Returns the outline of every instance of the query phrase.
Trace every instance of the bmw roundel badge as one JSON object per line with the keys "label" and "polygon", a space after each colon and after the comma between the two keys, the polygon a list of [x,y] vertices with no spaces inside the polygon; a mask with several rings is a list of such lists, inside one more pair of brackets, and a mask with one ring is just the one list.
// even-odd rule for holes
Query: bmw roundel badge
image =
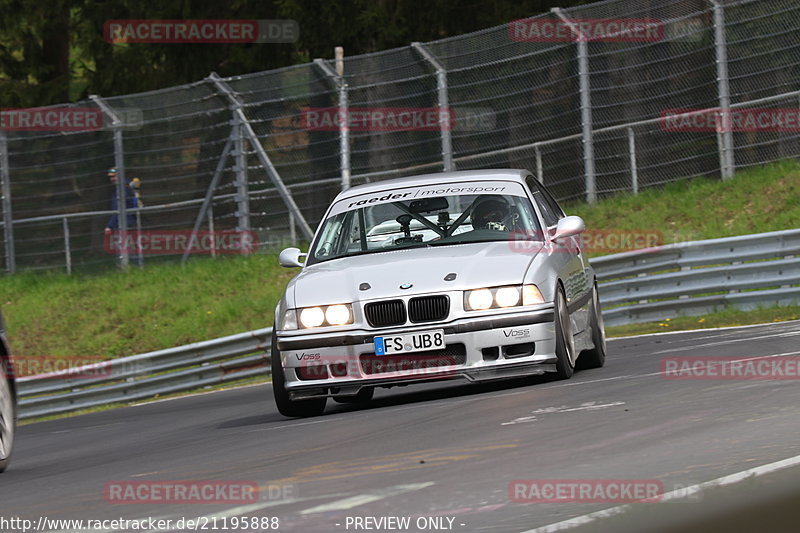
{"label": "bmw roundel badge", "polygon": [[399,286],[400,289],[410,289],[413,285],[414,284],[408,283],[404,283]]}

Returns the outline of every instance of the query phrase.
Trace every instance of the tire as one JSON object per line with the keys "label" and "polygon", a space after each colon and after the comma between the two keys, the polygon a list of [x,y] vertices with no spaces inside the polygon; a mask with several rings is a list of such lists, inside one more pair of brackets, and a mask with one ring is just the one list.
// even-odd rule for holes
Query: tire
{"label": "tire", "polygon": [[571,324],[563,288],[559,285],[556,292],[555,307],[555,314],[556,355],[557,359],[556,366],[556,376],[560,379],[568,379],[574,374],[574,341],[571,330]]}
{"label": "tire", "polygon": [[273,333],[271,345],[271,368],[273,391],[275,402],[278,410],[282,415],[293,418],[318,416],[323,413],[327,402],[327,398],[319,398],[304,400],[291,400],[288,392],[285,387],[285,378],[277,345],[277,338],[273,328]]}
{"label": "tire", "polygon": [[12,450],[16,431],[16,408],[9,380],[5,374],[4,367],[5,363],[0,357],[0,472],[3,472],[7,467],[10,460]]}
{"label": "tire", "polygon": [[604,366],[607,351],[603,317],[600,305],[597,284],[594,284],[592,296],[592,305],[590,319],[590,324],[592,331],[592,340],[594,348],[582,352],[578,361],[578,369],[586,369],[599,368]]}
{"label": "tire", "polygon": [[347,404],[365,404],[372,400],[374,393],[374,387],[363,387],[356,395],[344,396],[333,396],[333,400],[338,403]]}

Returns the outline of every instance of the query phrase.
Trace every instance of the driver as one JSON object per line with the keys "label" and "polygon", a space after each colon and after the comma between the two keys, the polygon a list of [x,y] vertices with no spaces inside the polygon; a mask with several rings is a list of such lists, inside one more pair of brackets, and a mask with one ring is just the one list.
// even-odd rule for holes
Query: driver
{"label": "driver", "polygon": [[485,196],[478,199],[472,210],[471,218],[473,230],[483,229],[487,229],[499,231],[510,231],[506,225],[510,212],[510,208],[506,202],[502,197],[490,196]]}

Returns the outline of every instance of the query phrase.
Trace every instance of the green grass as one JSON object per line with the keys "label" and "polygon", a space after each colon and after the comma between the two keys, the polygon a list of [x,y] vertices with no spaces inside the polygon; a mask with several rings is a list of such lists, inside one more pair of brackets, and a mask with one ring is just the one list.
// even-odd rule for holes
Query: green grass
{"label": "green grass", "polygon": [[[85,358],[106,358],[150,351],[273,325],[273,310],[289,278],[298,270],[279,268],[275,253],[246,257],[194,258],[185,267],[174,264],[150,264],[143,270],[133,268],[126,273],[116,271],[90,275],[24,273],[0,278],[0,304],[5,315],[14,352],[19,355]],[[800,227],[800,162],[788,161],[742,172],[729,182],[710,179],[689,180],[633,195],[618,195],[593,206],[582,204],[567,206],[566,212],[584,217],[589,228],[635,230],[657,229],[663,233],[665,242],[719,237]],[[626,330],[609,329],[613,335],[693,327],[704,327],[791,318],[797,311],[776,310],[774,315],[767,312],[713,315],[698,324],[697,319],[674,319],[669,326],[648,325],[626,326]]]}
{"label": "green grass", "polygon": [[593,206],[583,203],[565,205],[565,212],[583,217],[589,229],[642,231],[653,230],[661,232],[664,244],[668,243],[724,237],[796,228],[800,227],[800,162],[789,160],[739,172],[733,180],[723,182],[717,179],[699,178],[672,183],[660,188],[647,189],[637,194],[620,194],[604,200]]}
{"label": "green grass", "polygon": [[144,352],[218,337],[272,325],[274,308],[287,282],[298,271],[279,267],[275,254],[242,257],[192,260],[185,265],[157,265],[141,270],[134,268],[127,273],[116,271],[89,277],[61,274],[21,274],[0,278],[1,303],[9,331],[13,352],[18,355],[78,358],[105,358]]}
{"label": "green grass", "polygon": [[657,322],[652,322],[619,326],[606,326],[606,332],[608,337],[620,337],[670,331],[725,327],[746,325],[793,320],[800,320],[800,306],[763,308],[751,311],[743,311],[731,308],[707,315],[689,317],[678,317]]}

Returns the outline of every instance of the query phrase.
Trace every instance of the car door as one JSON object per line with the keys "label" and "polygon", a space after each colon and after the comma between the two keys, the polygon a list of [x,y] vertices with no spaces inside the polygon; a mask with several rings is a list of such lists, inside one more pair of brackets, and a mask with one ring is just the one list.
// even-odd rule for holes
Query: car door
{"label": "car door", "polygon": [[[550,242],[553,255],[558,263],[559,275],[564,284],[565,293],[571,314],[578,308],[584,305],[591,292],[591,279],[588,261],[582,251],[580,234],[563,240],[559,243]],[[541,215],[547,234],[545,238],[550,240],[554,234],[559,220],[567,216],[549,192],[537,181],[531,176],[527,176],[526,182],[535,204]],[[581,331],[585,324],[579,323],[575,331]]]}

